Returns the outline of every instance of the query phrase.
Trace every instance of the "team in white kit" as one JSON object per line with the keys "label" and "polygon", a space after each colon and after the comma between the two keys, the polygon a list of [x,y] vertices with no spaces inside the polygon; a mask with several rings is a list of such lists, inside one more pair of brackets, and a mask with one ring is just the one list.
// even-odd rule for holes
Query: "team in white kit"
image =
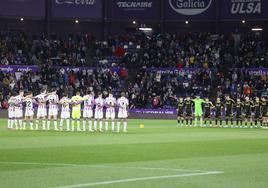
{"label": "team in white kit", "polygon": [[[24,95],[24,91],[20,91],[18,96],[13,93],[8,102],[9,103],[8,114],[8,128],[18,130],[26,130],[27,124],[29,124],[29,130],[39,130],[40,122],[42,122],[42,126],[41,130],[51,130],[50,125],[53,120],[54,131],[64,131],[62,130],[71,131],[88,131],[92,132],[97,131],[103,132],[109,130],[109,123],[111,131],[116,132],[120,132],[120,125],[123,120],[123,131],[127,133],[127,122],[129,102],[123,91],[117,100],[110,91],[106,98],[103,98],[100,91],[95,99],[94,97],[94,93],[90,91],[82,97],[80,96],[80,92],[78,92],[71,98],[69,98],[66,92],[60,100],[55,90],[53,90],[48,94],[44,88],[39,95],[33,96],[32,92],[29,92]],[[37,109],[35,123],[34,127],[34,106],[37,105]],[[59,128],[57,123],[59,111],[60,113],[60,123]],[[80,122],[81,118],[83,122],[81,129]],[[103,129],[103,120],[106,126]],[[116,109],[118,109],[117,118],[116,117]],[[81,108],[81,104],[83,104],[83,111]],[[115,126],[116,121],[117,125]]]}

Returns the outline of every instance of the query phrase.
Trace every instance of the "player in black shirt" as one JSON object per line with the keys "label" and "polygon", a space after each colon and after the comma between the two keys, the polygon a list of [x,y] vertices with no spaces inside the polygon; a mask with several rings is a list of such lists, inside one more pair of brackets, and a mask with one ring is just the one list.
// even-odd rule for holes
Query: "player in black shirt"
{"label": "player in black shirt", "polygon": [[233,106],[235,102],[233,99],[232,100],[228,94],[225,99],[225,119],[226,125],[225,123],[225,128],[227,128],[229,124],[229,120],[231,123],[231,128],[233,128]]}
{"label": "player in black shirt", "polygon": [[[254,120],[255,122],[254,127],[257,128],[258,124],[259,123],[260,123],[262,119],[261,115],[262,117],[261,110],[261,102],[258,97],[256,97],[254,105]],[[252,124],[251,127],[252,129]]]}
{"label": "player in black shirt", "polygon": [[268,122],[264,119],[268,119],[268,100],[263,96],[262,95],[261,102],[261,111],[262,119],[261,124],[263,128],[268,127]]}
{"label": "player in black shirt", "polygon": [[177,118],[178,122],[178,127],[183,127],[184,113],[183,115],[184,111],[184,103],[183,98],[179,98],[177,107],[178,109],[177,108],[178,112]]}
{"label": "player in black shirt", "polygon": [[222,109],[224,106],[219,97],[217,97],[215,104],[215,123],[218,127],[218,120],[220,123],[220,127],[222,127]]}
{"label": "player in black shirt", "polygon": [[[242,128],[243,116],[243,112],[244,104],[245,103],[241,102],[240,98],[237,98],[235,105],[234,103],[234,107],[236,114],[236,126],[235,126],[237,129],[239,125],[241,129]],[[240,122],[240,126],[239,124]]]}
{"label": "player in black shirt", "polygon": [[244,128],[247,128],[248,126],[248,122],[250,122],[252,126],[252,115],[251,116],[252,112],[252,109],[254,106],[253,102],[248,98],[250,97],[245,97],[244,107],[245,117],[245,124]]}
{"label": "player in black shirt", "polygon": [[[192,122],[193,116],[192,112],[194,111],[192,111],[193,107],[193,103],[190,97],[187,97],[185,101],[184,100],[185,111],[186,127],[190,126],[191,128],[192,126]],[[190,121],[190,125],[189,123]]]}
{"label": "player in black shirt", "polygon": [[212,127],[211,111],[212,108],[214,107],[211,101],[209,101],[208,97],[207,99],[206,97],[205,102],[203,106],[204,112],[204,127],[207,127],[207,121],[209,121],[209,126]]}

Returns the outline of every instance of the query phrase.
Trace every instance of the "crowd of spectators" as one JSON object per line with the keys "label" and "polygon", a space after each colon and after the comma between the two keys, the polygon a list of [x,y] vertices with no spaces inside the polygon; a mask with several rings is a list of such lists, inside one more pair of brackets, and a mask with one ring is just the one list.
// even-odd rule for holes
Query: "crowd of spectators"
{"label": "crowd of spectators", "polygon": [[[236,70],[232,68],[268,68],[268,41],[261,35],[252,34],[244,35],[213,35],[206,33],[201,34],[173,35],[169,34],[148,36],[140,34],[109,37],[106,41],[99,41],[90,35],[70,35],[66,38],[53,36],[48,40],[44,36],[32,37],[22,34],[6,34],[0,33],[0,65],[38,65],[42,68],[40,72],[8,73],[0,72],[0,104],[2,108],[7,108],[7,100],[11,91],[17,91],[21,89],[30,90],[37,94],[41,88],[57,88],[60,96],[65,89],[71,97],[76,90],[80,90],[83,95],[89,87],[92,91],[113,91],[116,96],[122,91],[126,91],[130,100],[130,108],[167,108],[176,106],[176,96],[193,96],[198,94],[204,97],[214,98],[228,93],[234,98],[248,95],[252,97],[263,95],[267,95],[267,75],[251,75],[242,69]],[[54,67],[55,65],[66,66],[94,66],[94,68],[78,70]],[[157,70],[153,68],[173,68],[174,71]],[[198,68],[192,72],[188,72],[183,68]]]}
{"label": "crowd of spectators", "polygon": [[226,94],[230,95],[234,99],[238,98],[243,98],[246,96],[254,97],[267,96],[268,92],[268,88],[267,75],[253,75],[240,70],[234,71],[229,70],[225,71],[209,70],[202,70],[192,73],[181,71],[162,73],[159,71],[149,72],[144,69],[140,69],[138,74],[135,77],[128,88],[129,97],[131,102],[132,108],[168,108],[176,106],[178,97],[188,97],[186,96],[194,97],[199,94],[202,97],[207,97],[214,101],[217,97],[224,98]]}
{"label": "crowd of spectators", "polygon": [[148,36],[144,35],[131,35],[111,37],[106,41],[99,41],[95,43],[95,57],[97,60],[97,64],[109,63],[110,59],[109,57],[114,56],[122,58],[118,62],[118,66],[124,66],[128,68],[135,68],[144,66],[149,67],[164,67],[187,68],[211,68],[234,67],[239,68],[260,67],[264,67],[268,60],[268,40],[264,39],[261,35],[252,34],[244,35],[233,34],[229,35],[212,35],[208,33],[197,34],[189,33],[184,35],[173,35],[169,34]]}

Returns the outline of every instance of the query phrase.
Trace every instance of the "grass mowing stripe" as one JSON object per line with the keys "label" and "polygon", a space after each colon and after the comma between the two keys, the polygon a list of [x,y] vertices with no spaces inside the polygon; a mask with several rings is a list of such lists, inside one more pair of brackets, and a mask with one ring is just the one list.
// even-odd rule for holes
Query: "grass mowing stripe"
{"label": "grass mowing stripe", "polygon": [[88,187],[92,186],[105,185],[122,183],[135,182],[140,181],[153,180],[166,179],[183,177],[200,176],[209,175],[220,174],[224,173],[221,171],[211,171],[207,172],[201,172],[197,173],[181,174],[173,175],[159,176],[141,177],[136,178],[122,179],[106,181],[95,182],[82,184],[71,185],[55,187],[56,188],[73,188]]}
{"label": "grass mowing stripe", "polygon": [[204,170],[188,169],[184,169],[168,168],[150,167],[143,167],[121,166],[101,165],[93,165],[73,164],[55,163],[47,163],[29,162],[13,162],[15,161],[10,162],[6,161],[2,161],[0,164],[18,165],[37,165],[46,166],[50,166],[57,167],[55,166],[70,167],[84,167],[101,168],[110,168],[123,169],[121,168],[128,169],[132,169],[149,170],[155,170],[172,171],[188,171],[192,172],[196,171],[200,171],[204,172]]}

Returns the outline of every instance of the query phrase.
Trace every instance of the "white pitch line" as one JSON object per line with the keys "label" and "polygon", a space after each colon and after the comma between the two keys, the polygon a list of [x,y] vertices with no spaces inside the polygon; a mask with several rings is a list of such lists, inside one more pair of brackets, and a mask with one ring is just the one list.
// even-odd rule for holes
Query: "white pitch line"
{"label": "white pitch line", "polygon": [[184,169],[168,168],[150,167],[142,167],[120,166],[100,165],[95,165],[79,164],[75,164],[57,163],[47,163],[29,162],[10,162],[0,161],[0,164],[4,164],[19,165],[35,165],[50,166],[57,167],[55,166],[70,167],[83,167],[100,168],[113,168],[120,169],[124,168],[129,169],[133,169],[150,170],[155,170],[172,171],[186,171],[195,172],[193,171],[199,172],[197,171],[203,172],[207,170],[201,170],[191,169],[193,170],[188,169]]}
{"label": "white pitch line", "polygon": [[122,183],[133,182],[151,180],[167,179],[174,178],[185,177],[198,176],[211,175],[215,174],[219,174],[224,173],[221,171],[211,171],[207,172],[202,172],[196,173],[182,174],[172,175],[158,176],[140,177],[136,178],[122,179],[107,181],[103,181],[95,182],[80,184],[69,185],[56,187],[54,188],[75,188],[88,187],[101,185],[105,185]]}

